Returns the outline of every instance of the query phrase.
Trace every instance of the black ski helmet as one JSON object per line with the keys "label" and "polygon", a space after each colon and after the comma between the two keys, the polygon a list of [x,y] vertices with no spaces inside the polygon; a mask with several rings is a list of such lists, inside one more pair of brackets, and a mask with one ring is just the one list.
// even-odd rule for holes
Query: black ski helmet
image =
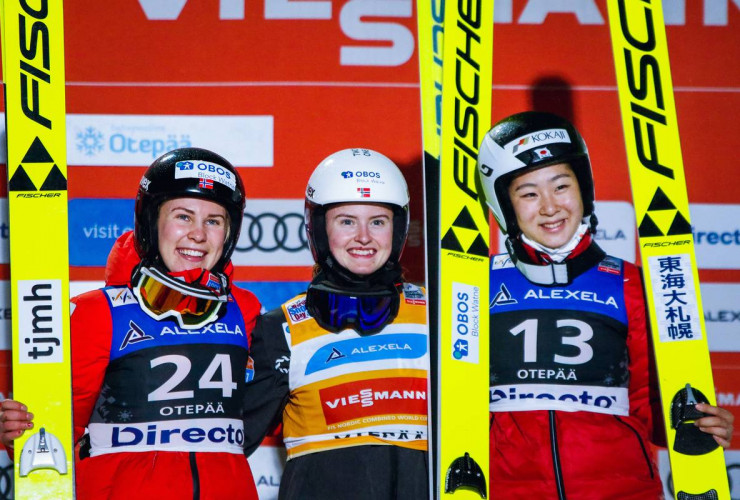
{"label": "black ski helmet", "polygon": [[478,169],[487,204],[492,211],[503,233],[508,234],[510,238],[516,238],[520,232],[508,192],[509,185],[516,176],[540,168],[565,162],[570,165],[578,181],[584,210],[584,219],[590,219],[590,226],[593,231],[597,223],[594,213],[594,185],[590,160],[586,144],[578,131],[568,120],[551,113],[535,111],[528,111],[512,115],[495,124],[485,136],[481,144],[478,157]]}
{"label": "black ski helmet", "polygon": [[220,260],[215,265],[213,270],[220,272],[229,260],[235,248],[241,228],[245,201],[244,186],[236,169],[225,159],[219,155],[208,150],[199,148],[179,148],[166,153],[155,160],[144,174],[140,182],[136,200],[134,233],[136,250],[145,265],[150,265],[159,257],[157,228],[160,205],[170,199],[189,197],[198,198],[214,202],[224,207],[229,215],[228,233]]}

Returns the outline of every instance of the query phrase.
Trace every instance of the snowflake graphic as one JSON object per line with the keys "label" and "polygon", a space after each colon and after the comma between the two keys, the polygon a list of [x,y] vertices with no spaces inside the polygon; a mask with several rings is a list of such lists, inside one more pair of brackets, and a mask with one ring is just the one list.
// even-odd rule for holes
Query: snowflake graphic
{"label": "snowflake graphic", "polygon": [[103,134],[94,128],[92,127],[88,127],[82,132],[77,132],[77,149],[86,155],[91,156],[102,151],[104,143],[103,138]]}
{"label": "snowflake graphic", "polygon": [[125,410],[120,412],[118,416],[120,421],[125,422],[130,421],[133,415],[131,411]]}

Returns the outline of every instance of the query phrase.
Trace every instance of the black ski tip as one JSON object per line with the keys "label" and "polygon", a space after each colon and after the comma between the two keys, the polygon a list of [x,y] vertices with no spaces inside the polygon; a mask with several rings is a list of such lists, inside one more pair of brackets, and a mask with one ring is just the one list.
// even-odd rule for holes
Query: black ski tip
{"label": "black ski tip", "polygon": [[715,489],[711,489],[706,492],[697,494],[693,494],[680,491],[677,494],[677,500],[719,500],[719,495]]}
{"label": "black ski tip", "polygon": [[485,476],[479,466],[467,451],[463,456],[454,460],[447,471],[445,481],[445,493],[452,493],[459,488],[464,488],[473,490],[479,493],[482,499],[487,499],[486,482]]}

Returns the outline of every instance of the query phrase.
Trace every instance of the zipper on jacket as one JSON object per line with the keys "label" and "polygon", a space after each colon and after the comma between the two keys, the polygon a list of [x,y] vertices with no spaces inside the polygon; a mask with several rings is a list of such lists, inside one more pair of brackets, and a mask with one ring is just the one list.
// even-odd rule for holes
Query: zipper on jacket
{"label": "zipper on jacket", "polygon": [[551,441],[551,449],[556,486],[558,493],[558,498],[561,500],[566,500],[566,499],[559,454],[555,415],[555,410],[549,410],[550,437]]}
{"label": "zipper on jacket", "polygon": [[651,479],[655,478],[654,477],[654,472],[651,459],[650,458],[642,438],[636,429],[627,422],[623,420],[618,416],[614,415],[614,418],[633,432],[637,439],[642,451],[643,456],[647,464]]}
{"label": "zipper on jacket", "polygon": [[193,489],[193,500],[200,500],[200,489],[198,469],[197,465],[196,456],[196,452],[189,452],[189,459],[192,479]]}

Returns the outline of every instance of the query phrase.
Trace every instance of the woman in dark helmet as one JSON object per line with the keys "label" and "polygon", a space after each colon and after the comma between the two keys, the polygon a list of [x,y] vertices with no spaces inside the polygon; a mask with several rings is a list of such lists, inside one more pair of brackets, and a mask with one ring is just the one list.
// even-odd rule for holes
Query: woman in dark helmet
{"label": "woman in dark helmet", "polygon": [[[106,276],[107,287],[73,298],[71,325],[75,441],[82,439],[81,458],[76,465],[76,492],[79,499],[146,498],[257,499],[257,493],[244,452],[244,399],[250,385],[248,366],[256,354],[252,347],[252,331],[261,305],[251,293],[232,285],[230,258],[239,235],[244,207],[244,188],[236,169],[222,157],[204,149],[186,148],[166,153],[152,164],[141,179],[135,206],[135,231],[120,238],[110,256]],[[32,426],[31,416],[19,402],[5,401],[2,407],[2,441],[12,448],[12,441]]]}
{"label": "woman in dark helmet", "polygon": [[[592,239],[597,222],[594,210],[594,186],[588,151],[582,137],[570,122],[554,114],[526,111],[501,120],[485,136],[479,152],[478,167],[487,203],[506,237],[507,254],[492,257],[491,280],[490,464],[491,498],[586,499],[662,499],[662,485],[651,456],[648,437],[655,434],[650,401],[649,350],[645,308],[640,272],[635,265],[605,254]],[[729,446],[733,417],[727,410],[700,403],[696,408],[708,415],[695,421],[698,428],[723,447]]]}
{"label": "woman in dark helmet", "polygon": [[[382,154],[366,149],[346,149],[330,155],[317,166],[307,183],[305,219],[308,239],[317,266],[307,291],[261,317],[255,330],[260,339],[282,340],[283,352],[270,357],[290,360],[281,384],[289,394],[282,413],[283,433],[288,459],[280,486],[279,499],[355,500],[428,499],[426,454],[427,444],[427,382],[428,364],[425,290],[404,281],[399,260],[407,237],[409,196],[405,180],[396,165]],[[261,392],[266,397],[279,398],[280,391]],[[252,401],[260,408],[264,402]]]}

